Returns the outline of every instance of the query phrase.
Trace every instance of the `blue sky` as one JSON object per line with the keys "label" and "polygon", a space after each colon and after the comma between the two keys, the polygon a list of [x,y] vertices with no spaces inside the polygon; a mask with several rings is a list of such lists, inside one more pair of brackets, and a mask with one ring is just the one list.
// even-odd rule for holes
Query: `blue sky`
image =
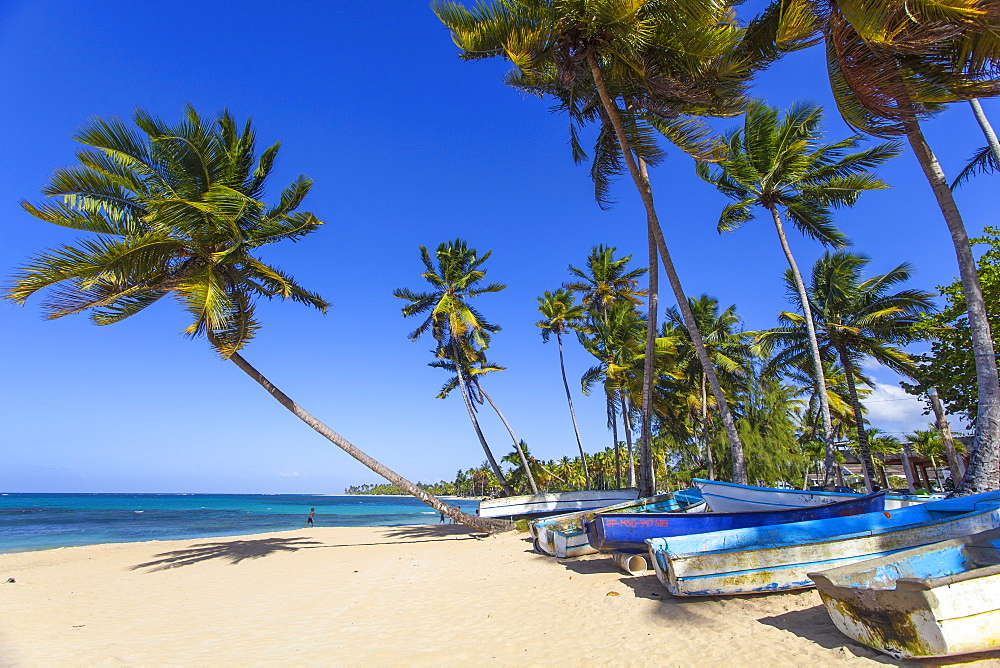
{"label": "blue sky", "polygon": [[[549,113],[547,103],[502,86],[503,62],[461,63],[447,33],[423,2],[266,2],[82,3],[0,0],[0,112],[5,139],[0,161],[0,266],[5,277],[37,251],[74,240],[76,233],[37,221],[19,208],[20,199],[34,200],[54,167],[75,163],[71,133],[91,115],[128,117],[138,105],[174,121],[188,101],[204,114],[228,107],[238,118],[253,117],[261,145],[282,141],[271,193],[304,172],[316,181],[305,206],[327,224],[303,242],[268,248],[264,256],[334,303],[326,316],[289,302],[262,304],[263,330],[244,355],[293,398],[380,461],[415,481],[445,478],[484,459],[459,398],[434,399],[445,374],[428,366],[430,343],[406,341],[413,324],[401,317],[394,287],[421,288],[418,248],[461,237],[480,250],[493,250],[487,278],[508,284],[506,291],[480,298],[479,308],[504,329],[495,337],[491,357],[509,369],[488,379],[487,388],[537,457],[572,455],[575,447],[559,379],[555,345],[540,342],[535,297],[567,280],[567,264],[581,265],[590,247],[602,243],[645,257],[644,214],[628,180],[615,185],[616,207],[604,212],[594,203],[587,171],[570,160],[565,119]],[[379,479],[289,414],[232,364],[215,359],[206,342],[181,337],[186,314],[167,300],[128,322],[97,328],[81,316],[43,322],[34,301],[23,307],[0,303],[3,341],[0,490],[7,491],[91,491],[340,493],[345,486]],[[721,238],[714,226],[725,199],[694,175],[692,160],[673,150],[652,176],[661,221],[686,291],[736,305],[748,330],[774,326],[776,313],[788,307],[781,281],[784,262],[771,225],[762,219]],[[953,247],[919,166],[908,150],[879,171],[894,189],[868,194],[836,220],[879,272],[907,260],[918,267],[913,284],[928,290],[957,276]],[[754,94],[781,108],[804,98],[826,106],[829,139],[850,135],[831,104],[820,50],[794,53],[760,78]],[[949,176],[984,142],[967,106],[956,106],[924,126]],[[870,371],[882,383],[869,406],[873,423],[891,432],[924,425],[919,406],[905,399],[888,371]],[[983,177],[957,194],[971,234],[995,219],[996,183]],[[585,446],[591,453],[609,445],[600,397],[576,397]],[[502,424],[483,413],[485,432],[499,454],[510,451]],[[807,268],[822,251],[817,243],[793,239],[799,263]],[[571,341],[566,358],[574,379],[592,363]],[[993,101],[983,102],[989,116],[999,116]]]}

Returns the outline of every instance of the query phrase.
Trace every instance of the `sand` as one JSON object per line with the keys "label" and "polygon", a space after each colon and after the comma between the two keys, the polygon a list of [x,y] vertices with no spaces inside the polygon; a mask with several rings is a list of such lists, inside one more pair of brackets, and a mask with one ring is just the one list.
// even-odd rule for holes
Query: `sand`
{"label": "sand", "polygon": [[[323,528],[226,538],[102,545],[0,555],[0,665],[5,666],[425,666],[692,666],[739,665],[798,666],[900,664],[839,634],[825,614],[816,591],[726,598],[676,599],[668,595],[653,575],[629,577],[617,571],[610,559],[595,556],[562,561],[532,553],[525,533],[478,538],[460,525],[385,528]],[[921,663],[939,665],[977,660],[1000,667],[1000,653]]]}

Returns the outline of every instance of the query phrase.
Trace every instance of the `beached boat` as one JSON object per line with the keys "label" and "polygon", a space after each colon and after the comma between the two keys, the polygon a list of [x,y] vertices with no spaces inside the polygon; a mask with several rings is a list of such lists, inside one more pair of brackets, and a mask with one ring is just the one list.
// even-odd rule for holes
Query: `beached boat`
{"label": "beached boat", "polygon": [[1000,491],[930,502],[896,510],[843,517],[647,540],[650,556],[658,577],[672,594],[684,596],[763,592],[812,587],[813,583],[807,574],[1000,527]]}
{"label": "beached boat", "polygon": [[595,509],[626,501],[634,501],[639,497],[636,489],[624,489],[620,490],[587,490],[506,497],[481,501],[477,512],[479,516],[488,518],[511,517],[537,517],[575,511],[582,511]]}
{"label": "beached boat", "polygon": [[839,630],[851,638],[897,658],[920,658],[1000,650],[1000,530],[994,530],[930,545],[809,575],[815,582],[828,613]]}
{"label": "beached boat", "polygon": [[[777,510],[823,505],[863,496],[856,493],[848,493],[760,487],[697,478],[692,481],[702,493],[712,512],[747,512]],[[886,510],[892,510],[922,503],[943,497],[897,495],[891,493],[886,496]]]}
{"label": "beached boat", "polygon": [[589,543],[584,525],[593,518],[595,513],[613,512],[630,514],[669,511],[685,513],[690,512],[702,512],[707,506],[696,488],[621,503],[598,509],[580,512],[567,513],[538,520],[532,523],[531,530],[536,551],[560,558],[574,557],[597,552]]}
{"label": "beached boat", "polygon": [[880,493],[867,496],[845,499],[835,503],[799,508],[790,508],[774,511],[748,512],[715,512],[692,514],[665,512],[642,513],[642,516],[600,511],[585,525],[589,543],[597,552],[610,553],[643,554],[648,552],[647,539],[705,533],[738,528],[754,527],[847,516],[884,511],[885,495]]}

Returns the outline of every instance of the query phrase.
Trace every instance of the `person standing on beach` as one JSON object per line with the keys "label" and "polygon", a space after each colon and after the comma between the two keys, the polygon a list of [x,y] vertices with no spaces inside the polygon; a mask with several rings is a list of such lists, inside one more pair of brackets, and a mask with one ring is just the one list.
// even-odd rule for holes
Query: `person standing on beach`
{"label": "person standing on beach", "polygon": [[307,522],[306,527],[313,527],[314,525],[315,508],[311,508],[309,514],[307,518]]}

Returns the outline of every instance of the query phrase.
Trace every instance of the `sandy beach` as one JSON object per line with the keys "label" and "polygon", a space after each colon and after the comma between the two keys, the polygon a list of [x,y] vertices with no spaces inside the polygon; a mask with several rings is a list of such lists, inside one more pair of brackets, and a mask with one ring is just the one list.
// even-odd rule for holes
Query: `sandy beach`
{"label": "sandy beach", "polygon": [[[598,557],[558,560],[533,554],[523,532],[480,538],[459,525],[382,528],[322,528],[228,538],[99,545],[0,555],[0,666],[266,666],[285,665],[370,666],[441,665],[553,666],[563,664],[588,666],[855,665],[899,663],[840,635],[828,620],[815,591],[733,598],[677,599],[667,594],[653,575],[627,577],[617,571],[610,559]],[[980,665],[1000,666],[1000,652],[921,663],[936,666],[980,660]]]}

